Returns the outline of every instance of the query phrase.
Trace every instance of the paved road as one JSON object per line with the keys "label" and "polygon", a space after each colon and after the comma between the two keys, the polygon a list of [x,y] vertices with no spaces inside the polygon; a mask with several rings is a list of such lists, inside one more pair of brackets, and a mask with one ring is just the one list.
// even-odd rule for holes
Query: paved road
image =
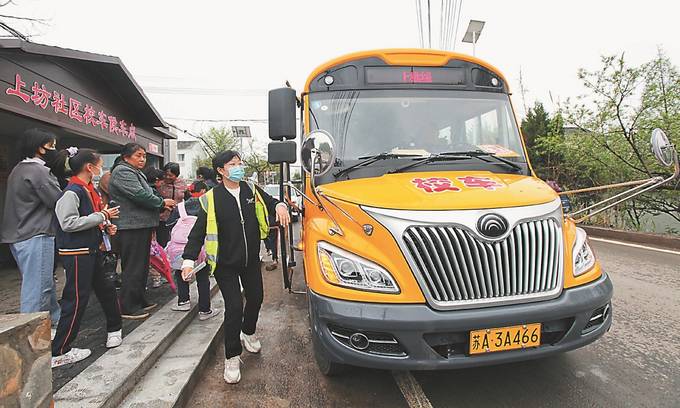
{"label": "paved road", "polygon": [[198,407],[228,406],[241,407],[479,407],[525,406],[544,407],[680,407],[680,259],[680,255],[598,241],[594,241],[595,250],[615,284],[613,329],[599,341],[582,349],[547,359],[478,369],[451,371],[396,373],[374,370],[356,369],[341,378],[326,378],[318,372],[313,359],[309,334],[305,296],[283,293],[279,271],[265,272],[265,304],[262,309],[259,332],[264,334],[262,355],[244,355],[243,382],[232,387],[222,381],[223,349],[219,349],[203,375],[188,405]]}

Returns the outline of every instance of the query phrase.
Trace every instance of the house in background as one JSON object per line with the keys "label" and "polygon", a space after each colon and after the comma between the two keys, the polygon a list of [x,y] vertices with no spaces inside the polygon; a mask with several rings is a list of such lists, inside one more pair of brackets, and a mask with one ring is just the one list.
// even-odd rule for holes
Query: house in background
{"label": "house in background", "polygon": [[196,164],[196,160],[206,158],[207,156],[199,141],[194,139],[195,140],[180,140],[176,141],[176,160],[180,167],[180,171],[181,177],[187,180],[194,180],[197,168]]}

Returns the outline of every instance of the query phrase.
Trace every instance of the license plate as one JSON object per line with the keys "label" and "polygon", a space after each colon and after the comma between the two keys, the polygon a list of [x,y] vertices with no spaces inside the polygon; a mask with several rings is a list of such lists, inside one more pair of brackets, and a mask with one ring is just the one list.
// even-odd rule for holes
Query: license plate
{"label": "license plate", "polygon": [[469,348],[471,355],[533,347],[539,346],[541,338],[541,323],[530,324],[470,331]]}

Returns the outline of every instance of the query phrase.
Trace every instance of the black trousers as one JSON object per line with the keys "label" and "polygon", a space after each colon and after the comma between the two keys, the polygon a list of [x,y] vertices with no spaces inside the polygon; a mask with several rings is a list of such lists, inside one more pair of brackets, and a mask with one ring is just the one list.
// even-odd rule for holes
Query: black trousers
{"label": "black trousers", "polygon": [[[214,275],[223,297],[225,305],[224,322],[224,332],[225,358],[231,358],[239,355],[243,352],[240,340],[240,332],[250,335],[255,334],[259,313],[263,300],[263,287],[260,261],[250,263],[249,267],[234,268],[224,267],[218,263]],[[245,305],[240,291],[239,278],[244,289]]]}
{"label": "black trousers", "polygon": [[99,268],[98,254],[78,255],[62,256],[61,260],[65,270],[66,279],[61,301],[61,316],[57,328],[55,338],[52,343],[52,355],[56,356],[64,354],[70,351],[72,342],[77,336],[84,313],[88,303],[92,289],[99,301],[106,317],[107,332],[114,332],[120,330],[122,326],[120,309],[116,293],[114,282],[106,279],[103,272]]}
{"label": "black trousers", "polygon": [[169,242],[172,228],[171,226],[166,226],[164,221],[160,221],[159,225],[156,229],[156,241],[164,248],[167,244]]}
{"label": "black trousers", "polygon": [[264,241],[266,249],[272,252],[272,261],[278,261],[278,242],[279,228],[277,227],[275,228],[271,228],[267,237]]}
{"label": "black trousers", "polygon": [[[199,312],[209,312],[211,308],[210,291],[209,268],[207,265],[196,274],[196,279],[198,290]],[[181,270],[175,270],[175,278],[179,302],[185,302],[190,300],[189,289],[189,283],[183,280],[181,276]]]}
{"label": "black trousers", "polygon": [[145,298],[146,287],[149,271],[149,263],[152,228],[125,230],[118,231],[118,239],[120,250],[122,275],[121,300],[122,313],[132,313],[149,304]]}

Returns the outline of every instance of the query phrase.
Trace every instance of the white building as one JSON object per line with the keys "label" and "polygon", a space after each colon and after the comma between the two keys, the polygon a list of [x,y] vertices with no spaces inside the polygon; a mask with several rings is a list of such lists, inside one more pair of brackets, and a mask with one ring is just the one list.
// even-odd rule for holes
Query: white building
{"label": "white building", "polygon": [[178,140],[176,149],[176,161],[180,166],[180,176],[186,180],[195,180],[197,167],[195,163],[197,159],[201,159],[207,157],[203,148],[198,140]]}

